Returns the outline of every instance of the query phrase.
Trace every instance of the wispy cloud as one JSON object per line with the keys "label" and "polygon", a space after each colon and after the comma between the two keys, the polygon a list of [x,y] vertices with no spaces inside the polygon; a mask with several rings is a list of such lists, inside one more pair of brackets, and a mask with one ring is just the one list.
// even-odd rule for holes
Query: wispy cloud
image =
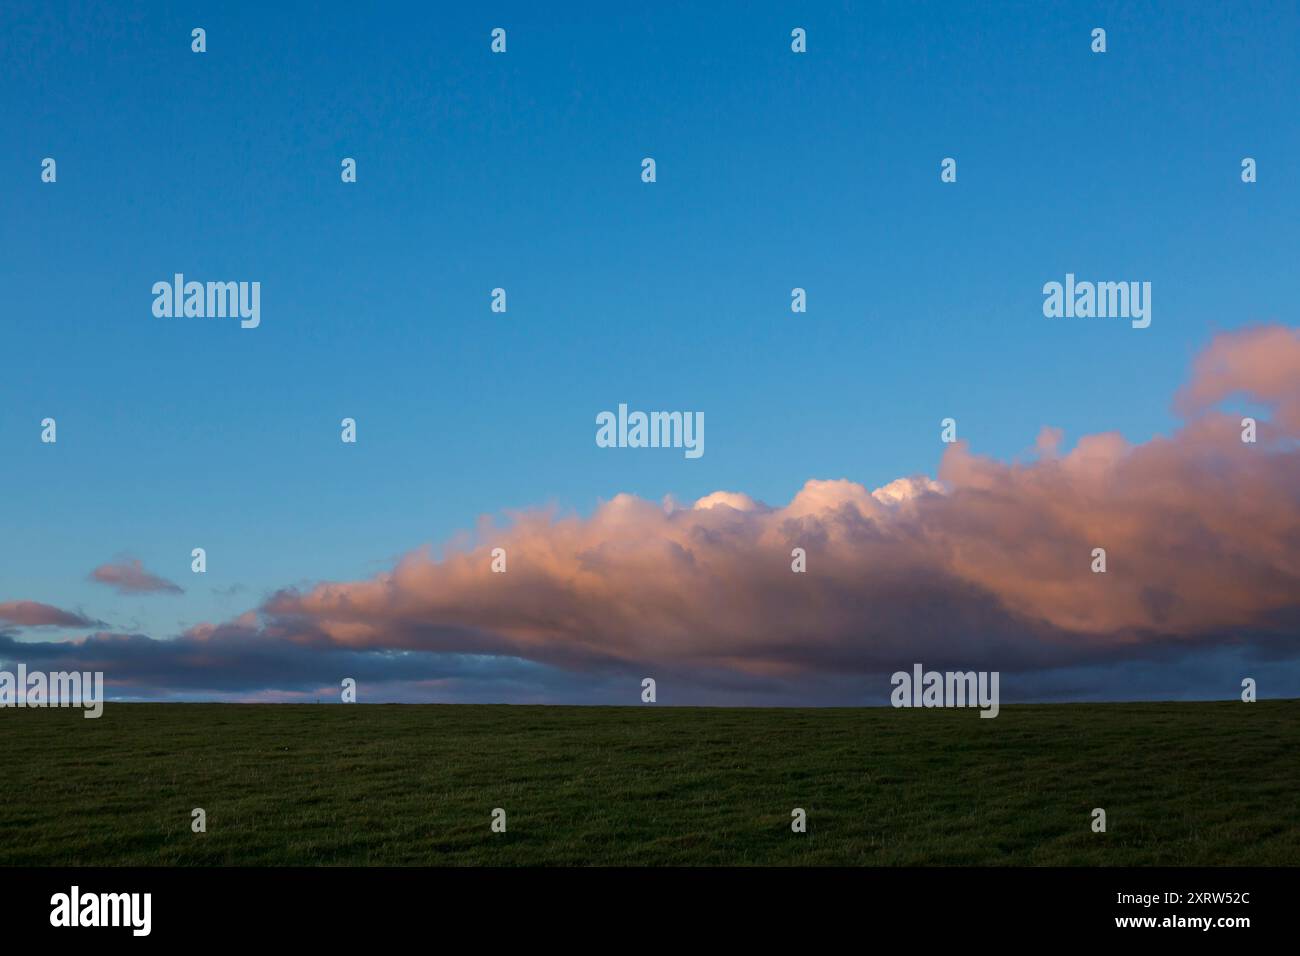
{"label": "wispy cloud", "polygon": [[113,562],[106,563],[92,570],[90,576],[92,580],[105,584],[124,594],[173,593],[183,593],[183,589],[174,583],[145,570],[138,559],[121,558]]}
{"label": "wispy cloud", "polygon": [[44,627],[49,626],[77,628],[102,626],[102,622],[91,619],[80,613],[67,611],[50,605],[32,601],[0,601],[0,623],[21,627]]}

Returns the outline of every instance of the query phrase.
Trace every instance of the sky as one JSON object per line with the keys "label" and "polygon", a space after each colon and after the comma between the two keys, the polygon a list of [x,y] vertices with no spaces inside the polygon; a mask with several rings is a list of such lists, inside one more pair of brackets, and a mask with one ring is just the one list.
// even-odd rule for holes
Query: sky
{"label": "sky", "polygon": [[[1260,678],[1260,696],[1300,696],[1300,500],[1296,270],[1300,11],[1292,4],[1083,3],[435,4],[37,4],[17,0],[0,8],[0,288],[0,662],[100,668],[120,698],[332,700],[343,677],[357,678],[364,700],[638,703],[642,676],[656,676],[663,703],[854,704],[884,701],[890,672],[920,663],[1003,671],[1003,699],[1234,698],[1244,675]],[[1152,322],[1043,316],[1043,287],[1070,272],[1081,280],[1150,282]],[[619,407],[703,413],[706,451],[598,447],[595,415]],[[260,282],[261,321],[154,316],[152,286],[179,273],[195,280]],[[1241,413],[1260,415],[1260,443],[1239,441]],[[492,574],[488,551],[506,547],[508,572]],[[1088,567],[1098,545],[1112,562],[1103,578]],[[789,570],[793,546],[809,553],[803,577]],[[342,158],[356,159],[357,182],[341,182]],[[806,289],[807,312],[790,311],[794,287]],[[806,29],[807,53],[791,51],[793,28]],[[945,157],[957,160],[957,182],[940,181]],[[1243,157],[1257,161],[1258,181],[1242,182]],[[44,418],[57,420],[57,443],[41,441]],[[57,181],[42,182],[43,158],[57,160]],[[959,442],[940,441],[951,416]]]}

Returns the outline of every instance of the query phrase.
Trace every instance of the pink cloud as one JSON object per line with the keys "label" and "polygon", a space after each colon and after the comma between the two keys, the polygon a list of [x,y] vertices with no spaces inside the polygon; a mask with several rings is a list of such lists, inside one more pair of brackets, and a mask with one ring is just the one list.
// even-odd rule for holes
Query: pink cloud
{"label": "pink cloud", "polygon": [[50,605],[31,601],[9,601],[0,603],[0,622],[21,627],[55,626],[76,628],[97,626],[100,622],[95,621],[79,613],[70,612]]}
{"label": "pink cloud", "polygon": [[139,560],[125,558],[96,567],[90,574],[92,580],[105,584],[124,594],[167,593],[183,593],[183,589],[172,582],[146,571]]}
{"label": "pink cloud", "polygon": [[1176,396],[1176,406],[1183,414],[1196,414],[1236,394],[1246,394],[1276,406],[1275,421],[1293,437],[1300,428],[1300,389],[1297,385],[1297,363],[1300,359],[1300,329],[1277,325],[1261,325],[1234,332],[1219,334],[1196,359],[1192,381]]}
{"label": "pink cloud", "polygon": [[[936,483],[920,475],[873,490],[849,480],[811,480],[785,505],[768,506],[736,491],[716,492],[687,507],[619,494],[585,518],[535,511],[519,514],[509,526],[480,532],[478,545],[435,559],[426,549],[409,553],[392,570],[367,580],[279,592],[261,608],[263,634],[292,642],[345,648],[426,650],[516,656],[572,669],[647,663],[775,676],[893,667],[901,662],[985,659],[1007,666],[1048,666],[1099,659],[1145,643],[1230,641],[1237,632],[1276,630],[1300,609],[1300,337],[1290,328],[1260,327],[1218,336],[1195,363],[1193,379],[1176,400],[1186,420],[1177,433],[1135,447],[1113,432],[1084,436],[1065,454],[1058,429],[1038,436],[1039,459],[1011,465],[974,454],[964,442],[948,448]],[[1276,410],[1256,445],[1241,442],[1240,418],[1213,411],[1214,404],[1239,392]],[[490,550],[507,551],[509,572],[492,574]],[[1107,550],[1108,573],[1091,572],[1093,548]],[[807,574],[791,573],[791,550],[807,552]]]}

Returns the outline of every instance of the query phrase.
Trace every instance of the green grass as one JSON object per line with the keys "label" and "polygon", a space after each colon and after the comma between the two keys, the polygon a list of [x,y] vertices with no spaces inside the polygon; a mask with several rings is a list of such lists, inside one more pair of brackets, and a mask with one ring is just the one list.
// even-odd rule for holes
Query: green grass
{"label": "green grass", "polygon": [[[85,720],[79,710],[0,710],[0,865],[446,865],[769,865],[1027,864],[1032,865],[1294,865],[1300,860],[1300,701],[1209,703],[1005,706],[997,719],[979,719],[975,710],[622,708],[482,706],[108,704],[101,719]],[[1096,835],[1089,827],[1094,806],[1107,809],[1108,832]],[[190,832],[191,808],[207,810],[207,833]],[[793,807],[807,809],[808,833],[791,833]],[[490,832],[494,807],[507,810],[507,833]]]}

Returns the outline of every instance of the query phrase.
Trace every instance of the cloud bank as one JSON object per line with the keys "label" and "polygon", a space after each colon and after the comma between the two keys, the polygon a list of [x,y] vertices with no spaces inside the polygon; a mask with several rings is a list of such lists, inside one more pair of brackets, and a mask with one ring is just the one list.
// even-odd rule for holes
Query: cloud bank
{"label": "cloud bank", "polygon": [[[1107,696],[1107,680],[1138,662],[1187,674],[1232,695],[1244,661],[1279,662],[1295,688],[1300,647],[1300,333],[1283,326],[1260,326],[1218,335],[1195,361],[1191,379],[1174,399],[1184,423],[1174,434],[1133,445],[1116,432],[1083,436],[1067,454],[1059,432],[1044,428],[1031,460],[1006,463],[977,455],[963,442],[948,446],[936,477],[903,478],[875,491],[849,480],[809,480],[787,504],[770,506],[739,492],[718,491],[688,505],[618,494],[586,518],[543,509],[515,514],[507,525],[481,527],[475,543],[440,556],[419,548],[373,579],[282,590],[233,622],[196,627],[173,641],[103,635],[39,652],[100,661],[127,685],[294,691],[366,672],[377,681],[491,681],[496,672],[521,698],[590,699],[581,689],[624,686],[628,675],[672,676],[699,690],[696,699],[737,693],[784,702],[842,702],[869,676],[924,665],[1021,673],[1083,700]],[[1229,398],[1268,407],[1253,443],[1242,442],[1242,417],[1218,409]],[[127,579],[157,581],[136,565],[127,575],[118,570],[110,583],[129,591]],[[492,572],[491,549],[505,548],[508,572]],[[1107,573],[1092,573],[1094,548],[1106,549]],[[795,547],[806,552],[806,573],[790,570]]]}

